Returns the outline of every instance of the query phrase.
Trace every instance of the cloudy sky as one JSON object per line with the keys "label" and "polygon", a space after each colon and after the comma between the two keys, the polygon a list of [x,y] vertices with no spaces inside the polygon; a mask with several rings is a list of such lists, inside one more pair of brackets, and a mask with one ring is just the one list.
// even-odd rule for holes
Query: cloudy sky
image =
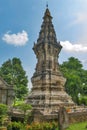
{"label": "cloudy sky", "polygon": [[[4,62],[10,58],[17,57],[21,59],[23,66],[27,73],[29,79],[29,83],[30,83],[30,79],[33,75],[36,63],[36,58],[32,49],[34,41],[35,42],[36,42],[38,37],[42,22],[42,18],[44,14],[46,7],[47,0],[0,0],[0,66],[1,66],[3,62]],[[67,60],[70,56],[73,56],[77,58],[81,61],[82,61],[84,68],[87,69],[87,0],[48,0],[49,9],[53,18],[53,22],[57,37],[57,40],[60,41],[63,48],[60,54],[59,63],[63,63],[62,62]],[[31,84],[28,85],[31,86]]]}

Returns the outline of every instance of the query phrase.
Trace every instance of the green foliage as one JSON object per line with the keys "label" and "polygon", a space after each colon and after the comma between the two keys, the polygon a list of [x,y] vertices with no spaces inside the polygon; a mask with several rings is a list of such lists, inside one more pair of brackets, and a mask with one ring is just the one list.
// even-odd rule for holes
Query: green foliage
{"label": "green foliage", "polygon": [[13,108],[14,107],[18,109],[22,111],[21,112],[25,115],[23,116],[24,118],[24,122],[23,123],[24,125],[27,124],[29,116],[31,115],[31,111],[32,107],[31,105],[27,104],[22,100],[16,100],[15,104],[13,104]]}
{"label": "green foliage", "polygon": [[31,105],[25,103],[21,103],[23,104],[18,105],[19,109],[21,109],[24,113],[25,114],[27,110],[31,110],[32,109]]}
{"label": "green foliage", "polygon": [[[32,108],[31,105],[25,103],[21,103],[23,104],[18,105],[18,109],[19,107],[20,111],[21,109],[24,114],[24,124],[27,124],[28,120],[29,117],[31,112],[29,110],[33,109]],[[28,111],[28,112],[27,113],[27,111]]]}
{"label": "green foliage", "polygon": [[24,130],[24,127],[22,123],[20,122],[12,122],[8,124],[7,129],[8,130]]}
{"label": "green foliage", "polygon": [[14,105],[13,103],[13,107],[17,107],[18,108],[25,114],[26,114],[27,110],[31,110],[32,108],[32,106],[28,104],[25,103],[23,99],[21,100],[17,99],[15,103]]}
{"label": "green foliage", "polygon": [[45,122],[41,123],[32,123],[31,125],[27,125],[27,126],[26,130],[56,130],[57,126],[57,123],[55,122]]}
{"label": "green foliage", "polygon": [[87,96],[80,96],[78,99],[79,105],[87,105]]}
{"label": "green foliage", "polygon": [[72,57],[71,57],[67,60],[69,61],[63,62],[63,65],[61,66],[65,66],[63,67],[70,69],[68,70],[73,70],[71,69],[76,70],[81,70],[83,66],[82,65],[80,61],[76,58]]}
{"label": "green foliage", "polygon": [[5,104],[0,104],[0,125],[2,125],[5,117],[6,117],[8,108],[7,107]]}
{"label": "green foliage", "polygon": [[87,94],[87,70],[84,70],[82,65],[80,61],[76,58],[72,57],[71,56],[68,60],[68,61],[62,63],[64,64],[60,65],[60,68],[64,76],[67,80],[65,85],[65,89],[68,94],[72,96],[73,100],[77,103],[78,103],[78,93],[80,93],[84,95]]}
{"label": "green foliage", "polygon": [[15,98],[15,100],[12,106],[14,107],[18,107],[20,104],[24,103],[24,99]]}
{"label": "green foliage", "polygon": [[[24,125],[22,123],[18,122],[12,122],[8,125],[7,130],[11,130],[11,128],[14,128],[14,130],[58,130],[58,128],[56,127],[58,127],[56,122],[50,122],[52,123],[48,122],[38,123],[33,123],[30,125],[28,125],[24,127]],[[87,130],[87,122],[80,122],[82,123],[78,123],[72,124],[68,127],[70,128],[65,129],[68,130]]]}
{"label": "green foliage", "polygon": [[7,106],[4,104],[0,104],[0,117],[7,114]]}
{"label": "green foliage", "polygon": [[[37,123],[33,123],[29,125],[25,126],[21,123],[19,122],[12,122],[8,125],[7,130],[11,130],[13,128],[15,130],[58,130],[57,126],[58,128],[58,126],[56,122],[49,122]],[[82,123],[78,123],[72,124],[68,127],[70,128],[65,129],[68,130],[87,130],[87,122],[80,122]]]}
{"label": "green foliage", "polygon": [[25,93],[26,95],[28,91],[27,85],[28,81],[26,74],[26,73],[23,69],[22,64],[19,58],[13,58],[11,61],[10,59],[3,63],[1,67],[0,68],[0,75],[9,85],[13,85],[15,89],[16,96],[17,98],[21,98],[24,97]]}
{"label": "green foliage", "polygon": [[11,106],[13,106],[13,108],[19,109],[24,115],[23,114],[24,121],[23,119],[24,122],[23,123],[24,125],[27,124],[29,116],[31,116],[31,112],[32,106],[28,104],[27,105],[23,99],[21,99],[21,100],[17,98],[16,97],[15,103]]}
{"label": "green foliage", "polygon": [[29,125],[28,124],[26,125],[21,124],[23,123],[17,122],[10,122],[12,123],[8,124],[7,130],[13,130],[11,129],[18,130],[56,130],[57,126],[57,123],[55,122],[50,122],[52,123],[48,122],[38,123],[33,123]]}

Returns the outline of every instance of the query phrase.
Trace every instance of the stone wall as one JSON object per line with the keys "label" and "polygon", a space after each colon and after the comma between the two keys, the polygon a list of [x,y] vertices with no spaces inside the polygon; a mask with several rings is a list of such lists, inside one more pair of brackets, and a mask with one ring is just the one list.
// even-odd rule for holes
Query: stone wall
{"label": "stone wall", "polygon": [[[47,122],[45,121],[49,122],[54,121],[58,122],[58,113],[49,115],[49,114],[44,115],[41,113],[40,112],[40,111],[35,110],[31,112],[33,113],[32,114],[29,118],[29,123],[32,119],[32,121],[37,122]],[[68,113],[69,120],[69,124],[77,123],[87,121],[87,111],[83,111],[85,112],[76,112]],[[13,111],[13,113],[11,113],[12,117],[12,119],[16,120],[16,122],[19,118],[21,122],[23,120],[23,116],[22,112],[21,115],[18,111],[17,114]]]}
{"label": "stone wall", "polygon": [[[69,121],[70,124],[76,123],[80,122],[87,121],[87,111],[81,111],[79,112],[74,112],[68,113]],[[51,121],[55,121],[53,120],[58,121],[58,113],[52,114],[51,115],[49,114],[44,115],[38,111],[34,111],[34,122],[38,122]]]}
{"label": "stone wall", "polygon": [[69,122],[70,124],[75,123],[86,121],[87,121],[87,111],[83,112],[77,112],[69,113]]}

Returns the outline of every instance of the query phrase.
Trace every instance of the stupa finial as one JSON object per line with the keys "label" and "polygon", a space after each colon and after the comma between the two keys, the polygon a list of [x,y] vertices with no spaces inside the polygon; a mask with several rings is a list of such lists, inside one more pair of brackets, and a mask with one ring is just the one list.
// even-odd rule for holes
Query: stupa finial
{"label": "stupa finial", "polygon": [[46,3],[46,8],[48,8],[48,0]]}

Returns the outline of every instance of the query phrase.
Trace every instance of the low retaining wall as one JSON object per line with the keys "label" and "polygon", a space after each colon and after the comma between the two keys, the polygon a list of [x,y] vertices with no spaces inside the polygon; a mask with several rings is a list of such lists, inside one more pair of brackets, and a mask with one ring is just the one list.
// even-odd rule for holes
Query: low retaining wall
{"label": "low retaining wall", "polygon": [[80,122],[87,121],[87,111],[85,112],[77,112],[69,113],[69,119],[70,125],[72,123],[76,123]]}
{"label": "low retaining wall", "polygon": [[[82,111],[78,112],[73,112],[69,113],[71,112],[67,113],[69,118],[69,123],[71,124],[80,122],[87,121],[87,111]],[[34,113],[34,121],[36,122],[40,122],[44,121],[42,122],[47,121],[58,121],[58,113],[49,115],[50,114],[44,115],[43,115],[39,112],[38,111]]]}
{"label": "low retaining wall", "polygon": [[[33,112],[31,117],[29,117],[29,120],[33,119],[32,120],[32,121],[37,122],[53,121],[57,121],[58,123],[58,112],[54,114],[48,114],[48,113],[44,115],[39,111],[35,110],[37,111],[34,111],[34,114]],[[75,123],[86,121],[87,121],[87,111],[79,111],[81,112],[75,111],[77,112],[71,112],[67,113],[69,118],[69,122],[70,124]],[[21,113],[22,114],[18,113],[13,113],[12,115],[12,119],[15,119],[13,120],[17,119],[16,120],[19,119],[21,120],[19,121],[23,120],[23,114]]]}

